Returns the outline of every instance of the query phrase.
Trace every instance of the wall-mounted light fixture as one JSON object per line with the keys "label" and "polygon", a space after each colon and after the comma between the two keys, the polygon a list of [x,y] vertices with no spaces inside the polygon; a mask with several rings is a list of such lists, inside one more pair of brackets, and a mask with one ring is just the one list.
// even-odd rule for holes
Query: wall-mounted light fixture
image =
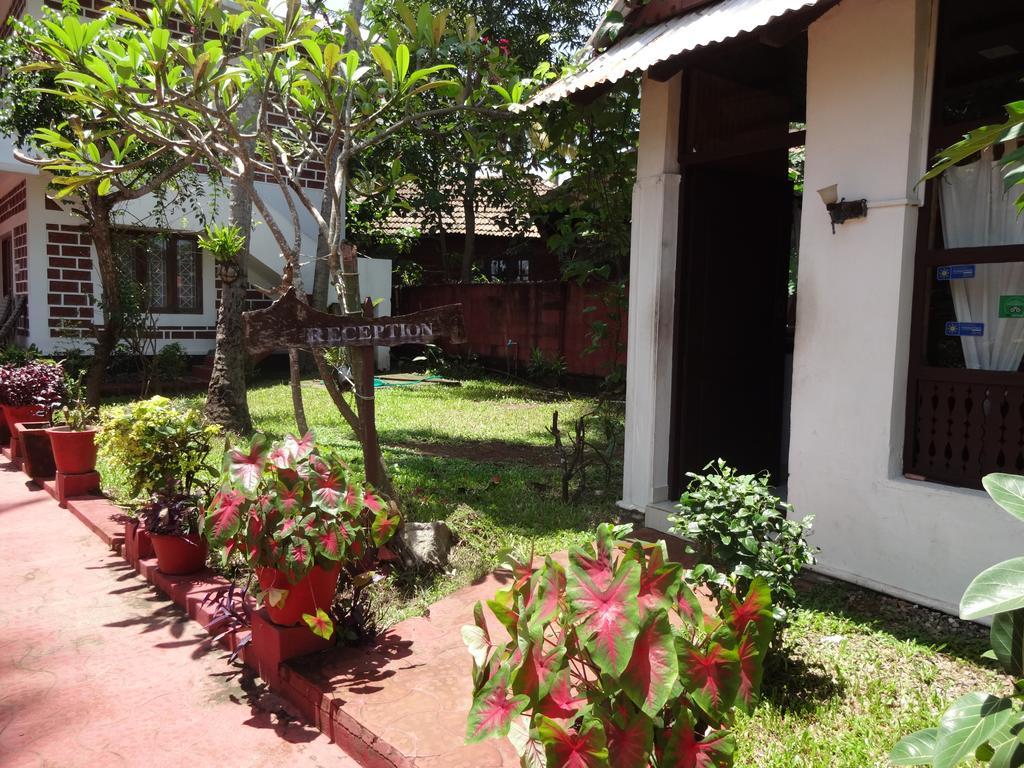
{"label": "wall-mounted light fixture", "polygon": [[835,224],[841,224],[851,219],[867,217],[867,199],[852,200],[840,199],[838,195],[838,186],[834,185],[817,190],[819,195],[824,203],[829,214],[832,225],[832,230],[835,235]]}

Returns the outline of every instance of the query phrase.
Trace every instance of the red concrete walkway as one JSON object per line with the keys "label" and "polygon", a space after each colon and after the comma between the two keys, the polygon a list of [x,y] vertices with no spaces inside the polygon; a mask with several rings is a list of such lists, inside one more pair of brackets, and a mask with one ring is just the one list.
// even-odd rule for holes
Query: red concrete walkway
{"label": "red concrete walkway", "polygon": [[9,768],[53,766],[69,768],[137,766],[177,768],[183,765],[209,765],[223,768],[304,765],[354,768],[357,764],[316,729],[296,722],[283,702],[227,660],[223,650],[210,644],[208,634],[141,578],[74,517],[42,491],[30,491],[25,476],[0,459],[0,765]]}

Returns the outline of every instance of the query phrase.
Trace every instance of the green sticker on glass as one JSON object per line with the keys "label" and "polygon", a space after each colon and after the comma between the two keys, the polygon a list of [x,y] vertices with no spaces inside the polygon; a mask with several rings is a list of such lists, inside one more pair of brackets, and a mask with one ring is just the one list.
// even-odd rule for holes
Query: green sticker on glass
{"label": "green sticker on glass", "polygon": [[1024,295],[1001,295],[999,302],[999,318],[1011,318],[1024,319]]}

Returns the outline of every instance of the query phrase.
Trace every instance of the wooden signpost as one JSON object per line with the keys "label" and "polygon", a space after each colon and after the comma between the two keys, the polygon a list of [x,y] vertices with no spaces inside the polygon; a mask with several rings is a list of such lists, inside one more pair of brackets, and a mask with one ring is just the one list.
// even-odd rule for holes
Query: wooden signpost
{"label": "wooden signpost", "polygon": [[[377,446],[374,399],[374,347],[379,346],[393,346],[418,343],[423,344],[446,340],[457,344],[466,341],[461,304],[443,306],[400,316],[374,318],[372,301],[368,297],[363,305],[363,317],[326,314],[299,300],[293,287],[268,308],[242,313],[245,346],[251,355],[265,354],[284,348],[310,350],[344,347],[356,347],[361,357],[359,380],[354,382],[356,393],[363,403],[360,413],[361,442],[365,446]],[[365,468],[367,481],[376,487],[381,485],[380,468],[369,463]]]}

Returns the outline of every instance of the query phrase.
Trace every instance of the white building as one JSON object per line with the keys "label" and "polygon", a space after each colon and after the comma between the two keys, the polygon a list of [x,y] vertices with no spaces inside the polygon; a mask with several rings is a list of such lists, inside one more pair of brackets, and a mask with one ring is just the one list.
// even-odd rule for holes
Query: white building
{"label": "white building", "polygon": [[[987,156],[953,170],[934,183],[918,184],[932,154],[975,126],[1004,120],[1001,105],[1024,97],[1024,2],[1008,0],[655,0],[645,5],[619,3],[626,22],[618,37],[581,72],[548,88],[537,100],[586,99],[630,75],[643,75],[639,156],[635,189],[630,293],[626,465],[622,505],[644,512],[649,525],[664,530],[685,474],[720,456],[748,471],[769,469],[799,513],[812,514],[822,572],[953,613],[970,579],[985,567],[1024,551],[1024,528],[979,491],[981,477],[991,471],[1024,472],[1024,319],[1012,319],[1009,306],[1024,299],[1024,228]],[[790,149],[805,146],[805,198],[795,195],[788,173]],[[834,184],[856,217],[833,227],[824,203]],[[794,249],[799,251],[795,320],[787,308],[787,272]]]}
{"label": "white building", "polygon": [[[47,197],[48,175],[16,160],[11,141],[0,136],[0,296],[27,296],[26,310],[18,320],[14,339],[21,345],[34,344],[46,354],[67,352],[73,346],[87,353],[91,324],[103,322],[98,305],[100,282],[91,245],[80,218]],[[189,355],[200,355],[213,351],[215,335],[217,288],[213,257],[197,247],[203,224],[188,210],[170,210],[165,227],[152,216],[153,199],[144,198],[119,207],[115,212],[122,247],[133,250],[137,280],[146,284],[159,322],[161,338],[157,346],[178,342]],[[247,263],[250,285],[257,289],[277,288],[284,263],[274,239],[254,209],[251,257]],[[378,312],[389,315],[391,302],[391,264],[390,260],[359,259],[362,293],[382,300]],[[60,0],[0,0],[1,31],[9,34],[8,18],[40,13],[44,4],[59,10]],[[303,280],[307,291],[312,287],[317,228],[311,216],[300,210],[304,259]],[[211,222],[225,223],[230,209],[226,189],[214,193],[211,186],[198,203]],[[275,184],[257,182],[284,231],[290,227],[286,203]],[[312,169],[307,182],[311,196],[318,200],[324,177],[322,169]],[[106,3],[102,0],[81,0],[81,14],[94,17]],[[265,306],[269,300],[258,290],[249,292],[252,307]],[[387,366],[388,351],[378,349],[378,366]]]}

